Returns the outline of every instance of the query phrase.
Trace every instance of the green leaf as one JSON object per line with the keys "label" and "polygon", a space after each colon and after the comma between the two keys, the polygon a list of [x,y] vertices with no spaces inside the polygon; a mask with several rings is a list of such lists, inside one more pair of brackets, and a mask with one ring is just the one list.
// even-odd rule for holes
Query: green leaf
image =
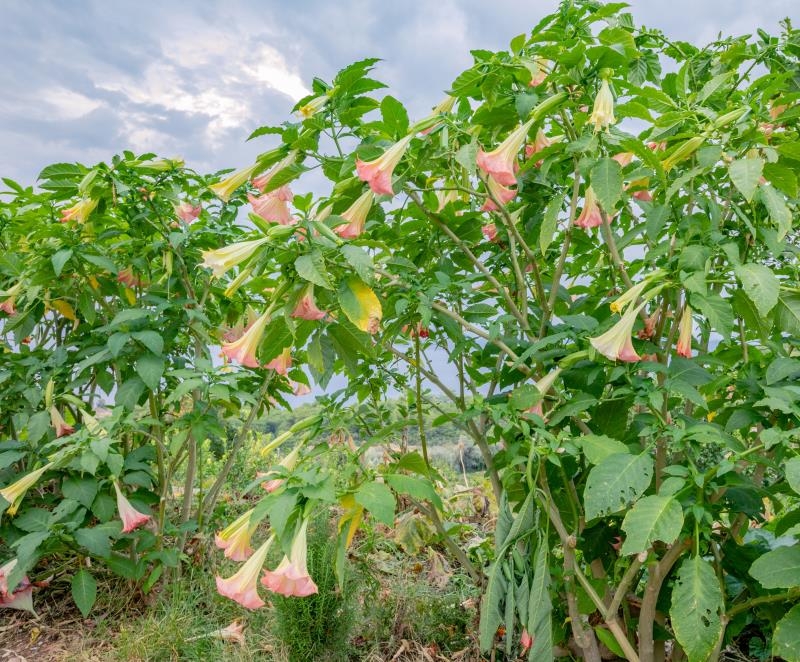
{"label": "green leaf", "polygon": [[73,253],[72,249],[62,249],[53,254],[51,260],[56,278],[60,276],[64,266],[68,260],[72,257]]}
{"label": "green leaf", "polygon": [[612,213],[616,204],[621,197],[623,183],[621,166],[618,162],[611,158],[606,157],[598,161],[593,167],[590,175],[592,188],[603,210],[608,214]]}
{"label": "green leaf", "polygon": [[793,457],[786,461],[784,468],[787,481],[792,489],[798,494],[800,494],[800,457]]}
{"label": "green leaf", "polygon": [[790,547],[779,547],[760,556],[750,567],[749,574],[753,577],[766,589],[790,588],[800,586],[800,543]]}
{"label": "green leaf", "polygon": [[373,281],[375,274],[373,261],[371,256],[361,247],[351,244],[345,244],[341,246],[340,250],[345,259],[353,268],[358,275],[364,282],[369,283]]}
{"label": "green leaf", "polygon": [[462,145],[457,151],[454,157],[457,163],[463,167],[470,175],[474,175],[476,171],[476,162],[478,151],[478,144],[474,139],[472,142]]}
{"label": "green leaf", "polygon": [[653,473],[653,460],[649,453],[634,455],[626,453],[617,453],[607,457],[590,471],[584,491],[585,508],[587,521],[605,515],[620,511],[642,495],[650,485]]}
{"label": "green leaf", "polygon": [[760,158],[743,158],[732,162],[728,168],[729,177],[734,185],[748,202],[752,200],[760,179],[763,173],[764,160]]}
{"label": "green leaf", "polygon": [[380,108],[383,122],[386,133],[396,138],[399,138],[406,135],[408,131],[409,121],[407,111],[401,102],[388,94],[382,101]]}
{"label": "green leaf", "polygon": [[766,316],[777,304],[780,288],[780,284],[772,270],[761,264],[751,264],[736,265],[735,272],[742,284],[743,289],[762,316]]}
{"label": "green leaf", "polygon": [[354,495],[355,500],[367,510],[379,521],[391,527],[394,523],[395,503],[395,498],[391,491],[385,484],[376,482],[369,482],[361,485]]}
{"label": "green leaf", "polygon": [[788,293],[784,292],[779,295],[777,304],[775,308],[775,324],[783,331],[793,335],[800,336],[800,293]]}
{"label": "green leaf", "polygon": [[541,536],[538,544],[533,568],[534,574],[529,597],[527,630],[533,638],[533,644],[528,656],[529,662],[552,662],[553,658],[552,629],[552,605],[550,597],[550,571],[548,567],[548,548],[546,537]]}
{"label": "green leaf", "polygon": [[561,208],[562,200],[559,196],[552,198],[545,209],[539,235],[539,246],[543,255],[546,253],[547,249],[552,242],[557,229],[558,215]]}
{"label": "green leaf", "polygon": [[145,354],[138,359],[135,365],[136,372],[142,380],[147,388],[152,391],[157,391],[165,368],[164,359],[153,354]]}
{"label": "green leaf", "polygon": [[127,410],[132,411],[135,409],[140,397],[146,388],[144,383],[138,376],[133,376],[125,381],[117,390],[115,397],[115,404],[123,406]]}
{"label": "green leaf", "polygon": [[28,419],[27,429],[28,435],[27,440],[30,445],[40,440],[47,432],[51,425],[49,412],[43,411],[34,414]]}
{"label": "green leaf", "polygon": [[576,440],[590,464],[597,465],[611,455],[629,452],[627,447],[623,443],[616,439],[603,435],[583,435]]}
{"label": "green leaf", "polygon": [[132,332],[132,337],[141,343],[154,354],[158,356],[162,355],[164,342],[162,337],[158,332],[150,330],[145,330],[143,331]]}
{"label": "green leaf", "polygon": [[4,469],[25,456],[27,452],[21,451],[8,451],[0,453],[0,469]]}
{"label": "green leaf", "polygon": [[481,603],[479,630],[479,644],[482,651],[487,653],[492,647],[497,630],[503,619],[503,613],[501,606],[507,591],[507,583],[503,571],[504,559],[499,557],[492,568],[489,578]]}
{"label": "green leaf", "polygon": [[111,554],[111,543],[110,538],[114,529],[109,529],[109,523],[115,526],[117,532],[121,530],[118,522],[111,522],[94,527],[78,529],[74,534],[77,542],[88,550],[92,554],[101,558],[108,558]]}
{"label": "green leaf", "polygon": [[295,261],[294,265],[297,272],[300,277],[314,284],[329,290],[333,288],[328,276],[322,256],[318,253],[313,253],[299,256]]}
{"label": "green leaf", "polygon": [[81,569],[72,577],[71,588],[72,596],[76,604],[84,617],[88,616],[96,600],[97,585],[93,576],[85,569]]}
{"label": "green leaf", "polygon": [[88,508],[90,508],[96,496],[98,489],[98,484],[96,479],[88,477],[68,477],[63,480],[62,487],[62,493],[65,498],[73,499]]}
{"label": "green leaf", "polygon": [[729,302],[716,294],[710,294],[705,296],[698,294],[691,294],[691,303],[692,307],[699,311],[702,315],[706,317],[712,329],[716,331],[724,338],[729,338],[732,332],[734,319],[732,310]]}
{"label": "green leaf", "polygon": [[718,579],[712,565],[697,556],[685,560],[681,565],[672,593],[670,616],[675,636],[687,655],[689,662],[705,662],[714,648],[723,627],[719,613],[723,606],[723,598]]}
{"label": "green leaf", "polygon": [[773,656],[782,658],[787,662],[800,662],[800,605],[795,605],[776,625],[773,635],[772,646],[772,652]]}
{"label": "green leaf", "polygon": [[430,481],[414,477],[401,474],[386,474],[384,477],[388,485],[397,492],[401,494],[406,494],[416,499],[429,501],[440,510],[444,509],[441,499],[436,492],[434,486]]}
{"label": "green leaf", "polygon": [[660,541],[670,544],[676,540],[682,529],[684,518],[682,508],[679,502],[670,496],[651,495],[641,498],[625,516],[621,527],[626,534],[625,540],[620,550],[621,555],[637,554],[646,550],[656,541]]}
{"label": "green leaf", "polygon": [[791,198],[797,197],[798,192],[798,184],[797,177],[792,168],[780,163],[766,163],[764,167],[764,177],[769,181],[771,185]]}
{"label": "green leaf", "polygon": [[777,238],[781,242],[792,228],[792,215],[787,205],[783,195],[771,186],[760,186],[760,199],[767,209],[769,213],[770,217],[777,227],[778,231]]}

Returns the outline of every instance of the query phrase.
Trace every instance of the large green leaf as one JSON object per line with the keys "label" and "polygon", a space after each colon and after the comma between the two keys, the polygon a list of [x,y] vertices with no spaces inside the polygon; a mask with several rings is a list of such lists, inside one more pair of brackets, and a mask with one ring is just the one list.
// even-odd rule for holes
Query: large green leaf
{"label": "large green leaf", "polygon": [[504,560],[502,556],[497,558],[491,572],[481,603],[479,630],[479,643],[482,651],[487,652],[491,649],[498,628],[503,619],[502,603],[507,591],[507,583],[503,571]]}
{"label": "large green leaf", "polygon": [[795,605],[777,624],[774,631],[773,640],[773,648],[772,652],[774,656],[782,658],[787,662],[800,662],[800,605]]}
{"label": "large green leaf", "polygon": [[328,276],[324,260],[319,253],[314,252],[309,254],[299,256],[295,261],[294,265],[297,272],[300,277],[314,284],[327,289],[333,289]]}
{"label": "large green leaf", "polygon": [[578,438],[577,441],[581,448],[588,462],[594,465],[598,464],[611,455],[622,453],[628,453],[628,449],[621,441],[605,435],[585,435]]}
{"label": "large green leaf", "polygon": [[685,560],[680,567],[672,593],[670,617],[675,636],[687,655],[689,662],[705,662],[714,648],[723,627],[720,616],[720,611],[723,607],[723,597],[718,578],[711,564],[697,555]]}
{"label": "large green leaf", "polygon": [[363,483],[354,494],[355,500],[367,510],[379,521],[389,526],[393,525],[394,521],[395,505],[395,498],[391,491],[385,484],[376,482]]}
{"label": "large green leaf", "polygon": [[140,357],[137,361],[135,367],[138,375],[149,390],[154,391],[158,390],[165,367],[165,363],[162,357],[149,353]]}
{"label": "large green leaf", "polygon": [[766,589],[790,588],[800,586],[800,543],[790,547],[779,547],[766,553],[757,559],[750,567],[749,574],[753,577]]}
{"label": "large green leaf", "polygon": [[618,162],[613,159],[606,157],[598,161],[593,167],[591,171],[591,186],[601,206],[606,213],[610,215],[621,196],[623,183],[621,167]]}
{"label": "large green leaf", "polygon": [[794,335],[800,335],[800,294],[782,292],[779,296],[777,304],[775,308],[775,322],[780,329],[785,332]]}
{"label": "large green leaf", "polygon": [[627,535],[619,552],[624,555],[635,554],[645,551],[657,540],[667,543],[671,543],[676,540],[682,528],[684,519],[683,513],[680,503],[671,496],[650,495],[645,497],[638,501],[626,515],[623,521],[622,528]]}
{"label": "large green leaf", "polygon": [[748,202],[752,200],[763,172],[764,160],[759,158],[743,158],[732,162],[729,166],[728,170],[731,181]]}
{"label": "large green leaf", "polygon": [[792,227],[792,215],[786,203],[784,196],[773,187],[768,185],[760,187],[760,198],[769,212],[771,218],[777,227],[778,231],[778,240],[781,242]]}
{"label": "large green leaf", "polygon": [[653,476],[653,460],[649,453],[634,455],[626,453],[618,453],[608,456],[590,471],[584,491],[585,513],[587,520],[620,511],[643,494],[650,484]]}
{"label": "large green leaf", "polygon": [[773,271],[764,265],[751,263],[735,266],[736,275],[742,283],[743,289],[761,315],[765,316],[777,305],[780,288],[780,284]]}
{"label": "large green leaf", "polygon": [[73,599],[84,617],[88,616],[96,599],[97,587],[96,581],[92,575],[85,569],[81,569],[73,576],[71,584],[71,591]]}
{"label": "large green leaf", "polygon": [[550,597],[550,571],[548,567],[548,552],[546,536],[542,536],[539,542],[534,563],[534,574],[529,596],[527,629],[533,640],[533,644],[529,652],[528,662],[552,662],[553,658],[552,629],[552,605]]}
{"label": "large green leaf", "polygon": [[786,461],[784,468],[787,481],[792,489],[798,494],[800,494],[800,457],[794,457]]}

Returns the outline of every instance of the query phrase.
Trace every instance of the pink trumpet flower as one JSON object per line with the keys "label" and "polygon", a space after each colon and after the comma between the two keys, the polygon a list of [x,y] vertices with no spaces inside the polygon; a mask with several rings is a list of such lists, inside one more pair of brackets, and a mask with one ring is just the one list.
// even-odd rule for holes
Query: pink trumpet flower
{"label": "pink trumpet flower", "polygon": [[254,609],[262,607],[265,603],[259,596],[257,590],[258,576],[264,564],[268,552],[275,539],[274,535],[265,541],[234,575],[227,579],[217,576],[216,581],[217,590],[220,594],[237,602],[247,609]]}
{"label": "pink trumpet flower", "polygon": [[64,223],[71,220],[75,220],[80,223],[84,223],[88,217],[98,204],[98,201],[88,198],[84,198],[69,208],[62,210],[61,215],[60,222]]}
{"label": "pink trumpet flower", "polygon": [[356,158],[356,169],[358,177],[367,183],[375,194],[394,196],[392,185],[392,173],[402,158],[413,136],[411,134],[397,142],[379,157],[367,163]]}
{"label": "pink trumpet flower", "polygon": [[[285,472],[291,472],[296,466],[299,460],[301,447],[299,444],[280,462],[278,466],[282,467]],[[283,478],[274,478],[261,484],[262,488],[271,493],[275,491],[281,487],[286,480]],[[257,473],[257,478],[262,478],[274,475],[279,475],[278,471],[270,471],[266,472],[261,472]]]}
{"label": "pink trumpet flower", "polygon": [[234,561],[244,561],[254,552],[250,546],[250,540],[257,527],[257,524],[251,524],[251,515],[255,509],[250,509],[235,520],[224,529],[215,535],[215,543],[218,548],[225,550],[224,555],[228,558]]}
{"label": "pink trumpet flower", "polygon": [[238,242],[216,249],[202,252],[203,260],[202,266],[212,270],[212,274],[215,278],[219,278],[229,270],[251,257],[259,247],[269,241],[269,237],[263,237],[258,239]]}
{"label": "pink trumpet flower", "polygon": [[602,335],[590,339],[591,345],[601,354],[611,360],[619,360],[629,362],[639,361],[640,359],[632,344],[632,332],[637,316],[647,302],[643,302],[637,306],[630,305],[619,321]]}
{"label": "pink trumpet flower", "polygon": [[535,117],[522,125],[514,131],[494,150],[490,152],[479,151],[477,155],[477,165],[487,174],[491,176],[500,184],[507,186],[514,185],[516,181],[516,173],[518,169],[517,156],[527,137],[529,131],[535,121]]}
{"label": "pink trumpet flower", "polygon": [[7,608],[28,611],[35,615],[33,607],[32,597],[33,585],[29,580],[27,576],[23,576],[19,583],[13,591],[9,592],[8,589],[7,577],[14,569],[18,561],[14,558],[0,568],[0,608]]}
{"label": "pink trumpet flower", "polygon": [[482,226],[482,232],[486,239],[491,242],[496,243],[497,237],[497,226],[493,223]]}
{"label": "pink trumpet flower", "polygon": [[311,285],[304,292],[290,316],[295,318],[313,321],[321,320],[327,315],[327,311],[320,310],[317,306],[314,298],[313,289],[313,285]]}
{"label": "pink trumpet flower", "polygon": [[174,207],[175,212],[177,217],[186,224],[190,224],[197,219],[202,210],[201,204],[196,206],[186,201],[183,201]]}
{"label": "pink trumpet flower", "polygon": [[152,518],[148,515],[144,514],[136,510],[130,503],[120,490],[118,482],[114,479],[113,484],[115,489],[117,501],[117,507],[123,523],[122,533],[128,533],[143,525]]}
{"label": "pink trumpet flower", "polygon": [[118,272],[117,281],[130,288],[141,286],[142,282],[134,273],[132,267],[129,266],[122,269]]}
{"label": "pink trumpet flower", "polygon": [[340,216],[349,223],[337,226],[334,230],[341,238],[352,239],[357,237],[363,233],[367,216],[374,200],[374,192],[370,189],[365,192],[345,211]]}
{"label": "pink trumpet flower", "polygon": [[647,147],[653,151],[665,151],[667,147],[667,142],[665,141],[655,142],[657,141],[650,141],[646,143]]}
{"label": "pink trumpet flower", "polygon": [[523,652],[527,652],[531,647],[533,643],[533,639],[529,633],[524,627],[520,638],[520,642]]}
{"label": "pink trumpet flower", "polygon": [[279,374],[285,376],[292,365],[291,348],[286,346],[278,356],[263,366],[268,369],[272,369]]}
{"label": "pink trumpet flower", "polygon": [[263,193],[269,184],[269,183],[278,173],[294,164],[297,158],[298,152],[294,150],[276,164],[267,172],[253,179],[252,182],[253,186]]}
{"label": "pink trumpet flower", "polygon": [[541,85],[545,80],[548,74],[547,67],[547,61],[539,57],[535,57],[531,66],[527,67],[531,70],[532,76],[528,86],[535,87]]}
{"label": "pink trumpet flower", "polygon": [[631,152],[623,152],[613,155],[612,159],[618,162],[620,166],[625,167],[631,163],[635,155]]}
{"label": "pink trumpet flower", "polygon": [[676,353],[681,356],[687,358],[691,358],[692,354],[692,310],[687,304],[683,311],[679,325],[679,336],[676,349]]}
{"label": "pink trumpet flower", "polygon": [[16,296],[10,296],[1,303],[0,304],[0,311],[4,312],[10,316],[15,315],[17,311],[15,305]]}
{"label": "pink trumpet flower", "polygon": [[73,433],[76,429],[67,423],[61,415],[58,409],[54,405],[50,409],[51,424],[59,438]]}
{"label": "pink trumpet flower", "polygon": [[289,557],[285,556],[277,568],[273,571],[267,570],[261,580],[262,584],[270,590],[287,597],[306,597],[318,592],[318,588],[309,574],[307,567],[307,533],[308,521],[306,518],[302,524],[292,544]]}
{"label": "pink trumpet flower", "polygon": [[582,228],[587,229],[600,226],[602,223],[602,215],[593,190],[591,186],[586,189],[584,205],[582,212],[575,221],[575,225]]}
{"label": "pink trumpet flower", "polygon": [[288,186],[283,186],[275,191],[259,196],[255,196],[248,193],[247,197],[253,208],[254,213],[263,219],[269,222],[273,222],[286,226],[295,224],[297,220],[292,217],[290,208],[287,203],[294,198]]}
{"label": "pink trumpet flower", "polygon": [[260,367],[257,357],[257,349],[263,337],[265,329],[270,319],[270,315],[266,313],[255,320],[247,331],[238,339],[229,343],[223,344],[221,348],[222,354],[229,359],[249,368],[256,368]]}
{"label": "pink trumpet flower", "polygon": [[[535,386],[543,398],[551,389],[559,376],[561,372],[561,368],[556,368],[536,382]],[[536,414],[543,418],[543,399],[542,399],[527,410],[528,413]]]}
{"label": "pink trumpet flower", "polygon": [[308,385],[301,382],[290,381],[290,385],[293,390],[293,394],[298,397],[308,395],[313,391]]}
{"label": "pink trumpet flower", "polygon": [[[552,140],[545,135],[541,127],[537,132],[534,142],[531,144],[526,145],[525,152],[525,156],[529,159],[534,155],[552,145],[557,140]],[[535,164],[536,167],[540,167],[542,163],[542,160],[538,160]]]}
{"label": "pink trumpet flower", "polygon": [[[504,205],[512,200],[517,195],[517,191],[499,184],[492,176],[487,177],[487,187],[490,194],[502,205]],[[499,208],[492,197],[488,196],[482,208],[482,211],[497,211]]]}

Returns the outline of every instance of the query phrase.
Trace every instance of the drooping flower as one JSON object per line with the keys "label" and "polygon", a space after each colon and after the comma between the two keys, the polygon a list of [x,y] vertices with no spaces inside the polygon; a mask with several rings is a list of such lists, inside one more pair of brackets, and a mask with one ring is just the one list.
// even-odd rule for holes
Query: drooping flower
{"label": "drooping flower", "polygon": [[[291,472],[296,466],[299,460],[301,447],[299,443],[293,450],[285,456],[278,466],[282,467],[284,471],[280,472],[276,471],[260,472],[257,473],[257,478],[263,478],[275,475],[278,476],[282,473]],[[280,477],[271,479],[261,483],[262,488],[271,493],[280,488],[286,479]]]}
{"label": "drooping flower", "polygon": [[679,325],[679,336],[676,349],[677,354],[686,358],[691,358],[692,354],[692,310],[687,304],[683,311]]}
{"label": "drooping flower", "polygon": [[327,311],[320,310],[317,306],[314,298],[313,285],[309,285],[304,292],[290,316],[295,318],[313,321],[321,320],[327,315]]}
{"label": "drooping flower", "polygon": [[15,305],[16,296],[11,296],[4,300],[0,305],[0,311],[4,312],[9,315],[15,315],[17,311]]}
{"label": "drooping flower", "polygon": [[253,212],[260,217],[269,222],[274,222],[286,226],[295,224],[298,221],[292,217],[291,211],[287,202],[293,200],[293,194],[288,186],[283,186],[269,193],[258,196],[247,193],[248,200],[253,208]]}
{"label": "drooping flower", "polygon": [[410,134],[397,142],[376,159],[366,162],[356,159],[356,169],[358,177],[367,183],[375,194],[394,196],[392,185],[392,173],[402,158],[413,136]]}
{"label": "drooping flower", "polygon": [[263,337],[266,326],[270,320],[270,315],[265,313],[252,323],[250,327],[241,337],[234,341],[222,345],[221,350],[222,354],[230,360],[235,361],[241,365],[252,368],[256,368],[260,367],[257,357],[257,349]]}
{"label": "drooping flower", "polygon": [[264,366],[265,368],[274,370],[279,374],[285,376],[292,365],[291,348],[286,346],[277,357],[273,359]]}
{"label": "drooping flower", "polygon": [[290,385],[292,388],[294,395],[298,397],[308,395],[313,391],[306,383],[291,381],[290,379]]}
{"label": "drooping flower", "polygon": [[437,189],[435,193],[437,201],[437,213],[442,211],[447,205],[458,200],[459,196],[457,191],[454,189]]}
{"label": "drooping flower", "polygon": [[309,102],[298,108],[297,114],[304,119],[309,119],[325,107],[329,100],[329,94],[326,93],[318,96],[309,101]]}
{"label": "drooping flower", "polygon": [[584,206],[581,213],[575,221],[575,225],[582,228],[587,229],[600,226],[603,222],[601,213],[594,191],[590,185],[586,190],[585,195]]}
{"label": "drooping flower", "polygon": [[535,385],[542,397],[542,398],[528,409],[526,412],[536,414],[541,417],[543,416],[543,399],[552,387],[558,378],[562,370],[560,368],[556,368],[540,379]]}
{"label": "drooping flower", "polygon": [[33,608],[32,595],[33,585],[29,580],[27,576],[23,576],[13,591],[9,592],[8,587],[7,578],[16,566],[18,561],[16,557],[0,568],[0,608],[8,608],[27,611],[36,614]]}
{"label": "drooping flower", "polygon": [[64,223],[73,220],[82,223],[86,221],[88,217],[98,204],[98,200],[87,198],[83,198],[71,207],[61,211],[61,215],[60,222]]}
{"label": "drooping flower", "polygon": [[523,653],[527,652],[531,647],[533,643],[533,639],[529,633],[526,628],[523,628],[520,639],[520,643],[523,651]]}
{"label": "drooping flower", "polygon": [[619,163],[620,166],[625,167],[631,163],[635,155],[631,152],[621,152],[612,156],[611,158]]}
{"label": "drooping flower", "polygon": [[517,195],[517,191],[499,184],[493,177],[489,176],[487,179],[487,186],[490,196],[487,196],[485,203],[482,207],[482,211],[497,211],[499,208],[493,199],[496,199],[502,206],[511,201]]}
{"label": "drooping flower", "polygon": [[646,143],[647,147],[653,151],[665,151],[667,147],[667,142],[665,141],[655,142],[657,141],[650,141]]}
{"label": "drooping flower", "polygon": [[483,234],[488,241],[492,242],[496,242],[497,238],[497,228],[494,223],[490,223],[485,225],[481,229]]}
{"label": "drooping flower", "polygon": [[203,252],[203,262],[201,266],[211,269],[214,277],[219,278],[227,271],[252,256],[255,251],[269,240],[266,236],[258,239],[234,243],[219,249],[211,250]]}
{"label": "drooping flower", "polygon": [[644,177],[632,181],[625,187],[626,191],[632,189],[631,197],[637,200],[645,202],[652,202],[653,198],[648,186],[650,181],[649,177]]}
{"label": "drooping flower", "polygon": [[50,462],[42,467],[24,476],[13,483],[0,490],[0,496],[7,502],[11,504],[7,511],[9,515],[14,515],[16,512],[20,503],[28,489],[34,485],[44,473],[54,465],[54,462]]}
{"label": "drooping flower", "polygon": [[251,524],[251,516],[255,509],[250,509],[235,520],[224,529],[215,535],[215,543],[218,548],[225,550],[224,555],[228,558],[234,561],[244,561],[251,555],[253,550],[250,546],[250,540],[257,527],[257,523]]}
{"label": "drooping flower", "polygon": [[518,169],[517,156],[527,137],[529,131],[535,120],[533,118],[513,131],[495,150],[488,152],[479,149],[477,156],[477,165],[487,174],[491,176],[499,183],[505,186],[515,185],[516,181],[516,173]]}
{"label": "drooping flower", "polygon": [[272,179],[280,172],[293,165],[297,159],[298,152],[293,150],[277,163],[267,172],[253,179],[252,182],[253,186],[263,193]]}
{"label": "drooping flower", "polygon": [[631,303],[636,303],[644,290],[649,284],[652,279],[653,275],[651,275],[629,289],[610,303],[610,310],[615,313],[620,313]]}
{"label": "drooping flower", "polygon": [[534,87],[541,85],[545,80],[548,74],[547,68],[548,64],[547,60],[536,56],[528,67],[532,75],[530,83],[529,81],[529,86]]}
{"label": "drooping flower", "polygon": [[601,354],[611,360],[617,360],[632,362],[640,360],[632,344],[632,331],[638,314],[647,302],[643,302],[636,306],[631,305],[618,322],[602,335],[590,339],[591,345]]}
{"label": "drooping flower", "polygon": [[262,584],[270,590],[287,597],[305,597],[317,593],[318,589],[308,572],[307,565],[307,533],[308,521],[306,518],[301,525],[292,544],[289,557],[285,556],[274,572],[267,570],[261,580]]}
{"label": "drooping flower", "polygon": [[[534,142],[525,146],[525,156],[529,159],[534,155],[543,150],[549,147],[556,142],[556,140],[552,140],[545,134],[541,128],[537,132]],[[536,167],[540,167],[542,163],[542,160],[538,160],[535,164]]]}
{"label": "drooping flower", "polygon": [[202,205],[193,205],[187,201],[183,201],[176,205],[175,205],[174,209],[177,217],[186,224],[190,224],[197,219],[202,210]]}
{"label": "drooping flower", "polygon": [[226,178],[215,184],[208,187],[217,197],[227,203],[233,193],[252,177],[255,172],[259,169],[259,164],[256,163],[248,167],[236,171]]}
{"label": "drooping flower", "polygon": [[119,487],[118,482],[115,480],[112,481],[116,492],[117,506],[119,513],[123,523],[122,533],[128,533],[145,524],[151,517],[138,511],[134,508],[123,494]]}
{"label": "drooping flower", "polygon": [[220,594],[237,602],[248,609],[254,609],[264,606],[264,602],[259,596],[257,590],[258,576],[262,568],[269,550],[276,536],[272,535],[265,541],[234,575],[227,579],[217,576],[216,581],[217,590]]}
{"label": "drooping flower", "polygon": [[[438,104],[432,108],[431,115],[420,122],[419,124],[428,123],[428,121],[433,120],[444,114],[450,113],[451,112],[456,100],[454,97],[448,95]],[[423,135],[427,135],[433,131],[442,122],[437,122],[419,132]]]}
{"label": "drooping flower", "polygon": [[130,288],[141,286],[142,282],[134,273],[132,267],[129,266],[119,270],[117,277],[117,281]]}
{"label": "drooping flower", "polygon": [[51,424],[59,438],[73,433],[75,430],[74,426],[67,424],[57,408],[51,405],[50,410]]}
{"label": "drooping flower", "polygon": [[340,216],[349,223],[337,226],[333,231],[341,237],[349,239],[358,237],[364,230],[366,219],[374,200],[374,192],[370,189],[365,192],[345,211]]}
{"label": "drooping flower", "polygon": [[608,82],[605,78],[602,82],[594,103],[593,109],[589,119],[589,123],[594,125],[595,132],[608,127],[616,122],[614,114],[614,99]]}

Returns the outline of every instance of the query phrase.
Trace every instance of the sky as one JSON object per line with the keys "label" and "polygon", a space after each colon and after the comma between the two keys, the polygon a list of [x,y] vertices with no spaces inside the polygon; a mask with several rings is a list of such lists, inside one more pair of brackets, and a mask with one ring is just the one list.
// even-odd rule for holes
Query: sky
{"label": "sky", "polygon": [[[291,106],[309,90],[314,75],[329,81],[342,66],[366,57],[383,58],[374,75],[389,85],[389,92],[408,105],[412,117],[426,114],[461,71],[471,65],[470,48],[506,49],[511,38],[530,29],[559,3],[555,0],[410,0],[394,3],[383,0],[170,0],[159,2],[108,0],[36,1],[0,0],[0,171],[0,175],[31,185],[44,165],[64,160],[93,164],[125,149],[184,158],[189,166],[201,172],[250,164],[254,156],[271,147],[274,137],[245,142],[253,128],[288,120]],[[722,34],[750,33],[759,26],[776,33],[778,21],[787,15],[800,25],[800,3],[795,0],[632,0],[631,10],[637,23],[660,28],[672,37],[702,44]]]}

